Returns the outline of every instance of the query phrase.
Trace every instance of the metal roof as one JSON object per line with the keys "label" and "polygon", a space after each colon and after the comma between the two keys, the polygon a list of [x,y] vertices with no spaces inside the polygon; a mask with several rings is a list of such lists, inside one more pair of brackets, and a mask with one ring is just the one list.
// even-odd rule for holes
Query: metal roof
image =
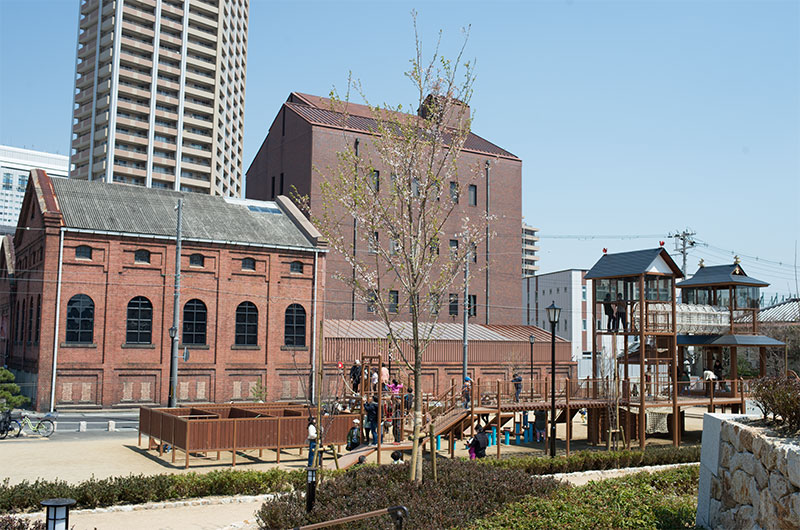
{"label": "metal roof", "polygon": [[682,273],[664,248],[659,247],[651,249],[603,255],[585,276],[585,279],[598,279],[615,277],[636,276],[646,273],[660,256],[673,271],[676,277],[683,277]]}
{"label": "metal roof", "polygon": [[677,335],[677,345],[717,346],[783,346],[784,343],[773,338],[761,335]]}
{"label": "metal roof", "polygon": [[[360,115],[347,114],[329,109],[289,102],[285,102],[286,107],[292,110],[305,120],[313,124],[344,129],[358,130],[372,134],[376,134],[378,130],[378,124],[374,118]],[[518,159],[518,157],[470,131],[465,141],[463,148],[469,151],[477,151],[504,157]]]}
{"label": "metal roof", "polygon": [[693,277],[676,284],[677,287],[685,287],[715,285],[743,285],[750,286],[765,287],[770,284],[754,278],[748,277],[739,264],[729,264],[725,265],[700,267]]}
{"label": "metal roof", "polygon": [[800,298],[792,298],[785,301],[763,309],[759,310],[758,320],[761,322],[793,322],[795,323],[800,322]]}
{"label": "metal roof", "polygon": [[[532,333],[538,342],[550,341],[550,333],[534,326],[508,326],[469,324],[467,328],[468,332],[468,340],[475,341],[516,342],[522,341],[529,342],[529,337]],[[385,339],[388,335],[388,329],[384,321],[374,320],[334,320],[328,319],[323,322],[323,333],[326,338],[379,339]],[[430,336],[436,340],[448,340],[461,341],[463,337],[463,324],[449,323],[435,323]],[[399,338],[407,340],[411,339],[411,322],[395,322],[392,327]],[[420,323],[420,328],[425,334],[429,329],[430,323]],[[567,342],[560,338],[556,337],[556,342]]]}
{"label": "metal roof", "polygon": [[176,206],[178,198],[183,198],[183,218],[182,235],[184,239],[264,246],[312,249],[314,245],[277,203],[226,198],[196,193],[185,193],[124,184],[109,184],[98,181],[63,179],[52,179],[52,184],[65,227],[86,230],[171,237],[175,236],[177,217]]}

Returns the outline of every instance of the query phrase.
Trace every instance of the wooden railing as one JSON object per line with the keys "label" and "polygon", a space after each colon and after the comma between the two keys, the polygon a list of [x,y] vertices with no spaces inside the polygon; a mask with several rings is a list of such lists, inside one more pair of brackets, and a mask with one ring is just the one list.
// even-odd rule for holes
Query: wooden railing
{"label": "wooden railing", "polygon": [[320,523],[316,523],[299,527],[295,527],[295,530],[312,530],[326,528],[339,525],[376,518],[386,515],[390,516],[395,530],[402,530],[404,521],[408,516],[408,509],[404,506],[395,506],[387,508],[341,518]]}

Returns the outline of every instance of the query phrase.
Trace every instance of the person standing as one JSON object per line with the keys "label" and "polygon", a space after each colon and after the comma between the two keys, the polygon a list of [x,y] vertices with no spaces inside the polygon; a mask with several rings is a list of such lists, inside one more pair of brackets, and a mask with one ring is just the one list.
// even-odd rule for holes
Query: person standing
{"label": "person standing", "polygon": [[471,396],[472,392],[472,380],[468,375],[464,380],[464,382],[461,393],[464,404],[464,408],[467,409],[470,407]]}
{"label": "person standing", "polygon": [[394,403],[392,421],[393,436],[395,443],[399,443],[403,441],[403,421],[402,400],[398,398],[393,398]]}
{"label": "person standing", "polygon": [[536,410],[534,413],[534,427],[536,439],[536,442],[540,442],[544,441],[547,421],[547,412],[544,410]]}
{"label": "person standing", "polygon": [[611,297],[610,293],[607,293],[604,298],[603,302],[604,312],[607,318],[607,331],[612,332],[615,327],[615,311],[613,305],[611,301]]}
{"label": "person standing", "polygon": [[515,373],[512,380],[514,384],[515,393],[515,397],[514,401],[519,402],[522,389],[522,377],[517,373]]}
{"label": "person standing", "polygon": [[624,301],[621,293],[617,293],[617,299],[615,303],[615,311],[614,332],[618,331],[621,323],[623,332],[627,330],[627,321],[626,302]]}
{"label": "person standing", "polygon": [[[364,425],[367,430],[366,439],[366,444],[377,445],[378,437],[377,439],[379,426],[378,423],[378,396],[373,396],[372,401],[365,404],[364,407],[366,414],[368,425]],[[372,436],[372,439],[370,443],[370,432]]]}
{"label": "person standing", "polygon": [[353,390],[353,392],[358,393],[361,381],[362,371],[360,359],[356,359],[354,364],[351,368],[349,372],[349,376]]}
{"label": "person standing", "polygon": [[377,368],[373,368],[371,373],[370,380],[373,392],[377,392],[378,388],[378,384],[379,378]]}
{"label": "person standing", "polygon": [[404,397],[404,405],[406,413],[412,410],[414,405],[414,397],[413,390],[410,386],[406,389],[406,393]]}
{"label": "person standing", "polygon": [[308,437],[307,439],[309,444],[308,467],[314,467],[316,452],[317,445],[318,441],[318,431],[315,418],[312,415],[308,420]]}

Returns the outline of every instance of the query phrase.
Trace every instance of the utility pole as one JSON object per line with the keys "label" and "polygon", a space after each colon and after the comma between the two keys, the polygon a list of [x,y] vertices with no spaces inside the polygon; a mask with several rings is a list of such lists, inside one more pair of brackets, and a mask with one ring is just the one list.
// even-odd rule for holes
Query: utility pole
{"label": "utility pole", "polygon": [[688,247],[693,247],[696,243],[693,237],[697,233],[687,228],[680,232],[677,231],[667,236],[675,239],[675,250],[682,254],[682,271],[685,276],[686,274]]}
{"label": "utility pole", "polygon": [[181,261],[181,243],[182,221],[182,199],[179,199],[176,207],[177,213],[176,244],[173,313],[173,324],[169,331],[171,339],[170,371],[168,407],[177,407],[177,402],[178,357],[179,333],[178,335],[179,321],[180,297]]}
{"label": "utility pole", "polygon": [[462,381],[465,381],[468,376],[468,334],[469,292],[468,284],[469,274],[469,262],[471,258],[472,251],[470,250],[465,254],[464,275],[464,295],[463,328],[463,341],[462,364]]}

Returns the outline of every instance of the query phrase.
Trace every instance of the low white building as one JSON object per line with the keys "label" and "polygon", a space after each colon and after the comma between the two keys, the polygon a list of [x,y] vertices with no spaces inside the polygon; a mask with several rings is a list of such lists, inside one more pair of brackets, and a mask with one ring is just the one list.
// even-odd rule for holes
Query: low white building
{"label": "low white building", "polygon": [[561,319],[556,325],[556,335],[569,341],[572,345],[572,359],[578,363],[578,378],[591,377],[591,348],[592,316],[590,295],[591,291],[591,280],[585,280],[586,269],[568,269],[559,271],[523,278],[522,296],[523,324],[534,325],[550,330],[546,307],[553,303],[562,308]]}
{"label": "low white building", "polygon": [[13,147],[0,145],[0,173],[2,173],[2,181],[0,191],[0,226],[16,227],[30,170],[38,168],[44,169],[50,177],[68,177],[69,160],[67,156]]}

